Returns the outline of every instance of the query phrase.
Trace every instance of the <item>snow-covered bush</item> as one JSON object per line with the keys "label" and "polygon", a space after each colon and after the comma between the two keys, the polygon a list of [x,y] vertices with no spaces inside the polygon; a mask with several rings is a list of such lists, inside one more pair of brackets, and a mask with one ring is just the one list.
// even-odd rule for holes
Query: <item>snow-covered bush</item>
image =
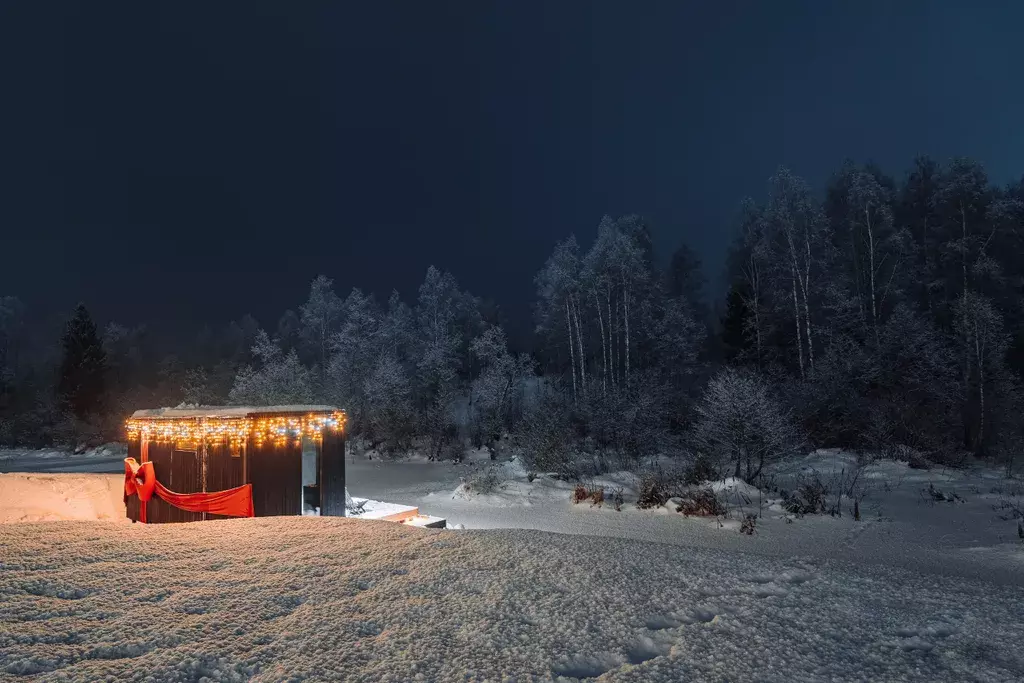
{"label": "snow-covered bush", "polygon": [[670,495],[660,478],[652,475],[646,475],[641,479],[637,503],[638,509],[648,509],[662,506],[669,500]]}
{"label": "snow-covered bush", "polygon": [[725,369],[713,377],[695,408],[696,420],[692,434],[693,444],[698,452],[712,463],[719,472],[727,468],[750,483],[760,474],[765,465],[795,452],[801,440],[790,415],[773,396],[767,384],[756,374],[729,369]]}
{"label": "snow-covered bush", "polygon": [[583,394],[576,410],[578,424],[591,443],[596,456],[603,460],[613,460],[608,466],[617,469],[638,470],[647,458],[674,447],[668,427],[668,412],[671,404],[668,389],[654,373],[643,373],[633,383],[605,393],[594,386]]}
{"label": "snow-covered bush", "polygon": [[782,491],[784,510],[796,515],[819,514],[826,512],[829,489],[819,476],[814,476],[801,482],[792,494]]}
{"label": "snow-covered bush", "polygon": [[568,478],[573,478],[579,474],[575,464],[579,457],[575,432],[572,422],[572,408],[563,392],[557,391],[542,391],[534,402],[526,411],[517,431],[516,440],[521,450],[523,460],[528,469],[541,472],[555,472]]}
{"label": "snow-covered bush", "polygon": [[372,373],[365,382],[366,409],[365,430],[368,438],[374,443],[378,445],[383,453],[392,455],[406,452],[410,448],[414,425],[414,415],[411,392],[411,384],[403,366],[393,355],[384,355],[378,360]]}
{"label": "snow-covered bush", "polygon": [[523,388],[526,380],[533,372],[532,361],[526,353],[516,356],[508,352],[505,334],[501,327],[494,326],[488,329],[470,344],[470,349],[484,367],[472,385],[473,408],[475,426],[479,444],[491,447],[501,437],[502,433],[512,428],[521,411]]}
{"label": "snow-covered bush", "polygon": [[705,486],[688,491],[679,498],[679,502],[676,507],[676,511],[687,516],[718,516],[726,514],[727,508],[711,487]]}
{"label": "snow-covered bush", "polygon": [[481,494],[485,495],[495,493],[503,488],[506,482],[505,478],[500,468],[496,467],[488,467],[474,472],[463,479],[461,488],[465,493],[470,495]]}

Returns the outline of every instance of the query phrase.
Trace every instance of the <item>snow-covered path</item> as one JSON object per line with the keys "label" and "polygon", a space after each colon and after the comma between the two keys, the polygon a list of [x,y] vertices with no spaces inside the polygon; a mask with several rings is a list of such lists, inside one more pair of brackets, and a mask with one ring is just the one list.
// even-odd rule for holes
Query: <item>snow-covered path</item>
{"label": "snow-covered path", "polygon": [[414,529],[394,524],[339,519],[277,518],[150,526],[87,522],[32,523],[0,526],[0,680],[79,681],[321,681],[530,681],[567,677],[613,681],[859,681],[1010,681],[1024,678],[1024,621],[1019,588],[873,566],[854,567],[822,558],[781,559],[644,542],[510,530],[453,532]]}

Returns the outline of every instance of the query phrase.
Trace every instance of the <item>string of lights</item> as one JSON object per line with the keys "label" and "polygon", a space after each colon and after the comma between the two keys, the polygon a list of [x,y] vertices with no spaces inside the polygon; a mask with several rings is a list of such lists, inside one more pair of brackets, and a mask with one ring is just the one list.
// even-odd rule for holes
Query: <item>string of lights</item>
{"label": "string of lights", "polygon": [[327,414],[310,413],[306,415],[242,417],[209,417],[130,419],[126,422],[126,431],[129,440],[140,439],[158,442],[196,442],[203,441],[208,444],[229,443],[233,445],[244,444],[251,435],[257,445],[265,441],[286,441],[290,439],[298,440],[305,436],[317,440],[321,438],[324,431],[343,431],[346,418],[345,413],[340,410]]}

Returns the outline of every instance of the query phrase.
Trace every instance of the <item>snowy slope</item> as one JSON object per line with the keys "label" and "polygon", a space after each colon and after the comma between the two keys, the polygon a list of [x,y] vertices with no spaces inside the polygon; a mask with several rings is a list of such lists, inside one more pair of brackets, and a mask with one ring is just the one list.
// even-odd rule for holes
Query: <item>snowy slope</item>
{"label": "snowy slope", "polygon": [[[900,462],[878,461],[862,471],[861,521],[853,520],[850,500],[843,502],[843,518],[821,515],[798,518],[784,512],[767,494],[760,502],[746,484],[719,485],[734,510],[728,518],[687,518],[675,512],[673,504],[651,510],[635,509],[636,480],[626,473],[607,475],[590,482],[610,490],[620,488],[626,501],[620,513],[607,504],[599,508],[569,503],[572,485],[541,474],[530,483],[521,468],[510,462],[496,466],[505,484],[490,495],[466,495],[460,481],[491,465],[489,461],[458,464],[367,460],[357,457],[349,459],[347,481],[353,495],[418,506],[423,513],[445,517],[451,527],[462,525],[469,529],[517,528],[614,537],[756,553],[776,557],[806,555],[1016,584],[1024,584],[1024,547],[1017,535],[1017,521],[1005,507],[1006,503],[1024,508],[1024,482],[1005,479],[1000,472],[984,468],[915,470]],[[820,451],[778,469],[777,483],[790,489],[797,476],[815,473],[827,481],[850,469],[856,460],[848,453]],[[758,502],[763,505],[754,536],[738,534],[742,512],[758,512]],[[958,502],[935,502],[927,492],[929,488],[958,496]]]}
{"label": "snowy slope", "polygon": [[605,681],[1012,681],[1024,678],[1024,629],[1020,588],[807,558],[782,559],[616,539],[556,535],[530,531],[428,531],[388,523],[320,518],[277,518],[150,526],[76,522],[5,525],[0,551],[0,681],[80,681],[509,681],[594,679]]}

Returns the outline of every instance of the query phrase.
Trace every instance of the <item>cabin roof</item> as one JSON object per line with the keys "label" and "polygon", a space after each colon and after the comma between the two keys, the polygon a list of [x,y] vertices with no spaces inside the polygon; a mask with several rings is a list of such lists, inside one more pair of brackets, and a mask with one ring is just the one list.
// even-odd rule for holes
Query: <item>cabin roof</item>
{"label": "cabin roof", "polygon": [[276,415],[285,414],[328,414],[340,412],[338,408],[328,405],[312,405],[295,404],[291,405],[259,406],[181,406],[173,408],[161,408],[136,410],[130,418],[134,420],[143,419],[213,418],[242,418],[254,415],[272,414]]}

